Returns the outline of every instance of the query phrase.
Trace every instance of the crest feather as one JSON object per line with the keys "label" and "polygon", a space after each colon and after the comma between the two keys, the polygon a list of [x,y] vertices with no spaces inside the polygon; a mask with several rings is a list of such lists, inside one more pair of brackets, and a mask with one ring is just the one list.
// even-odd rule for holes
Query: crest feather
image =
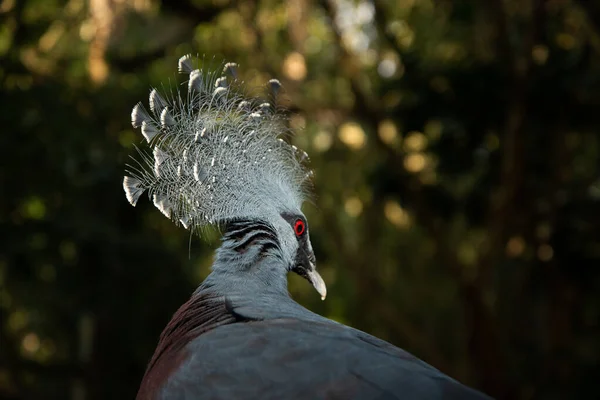
{"label": "crest feather", "polygon": [[151,150],[150,154],[143,151],[139,165],[130,168],[123,184],[127,200],[134,206],[143,192],[147,190],[155,206],[167,217],[188,230],[239,218],[263,218],[289,210],[299,209],[307,194],[310,174],[305,165],[308,155],[284,140],[289,134],[286,116],[273,104],[282,84],[273,78],[265,85],[271,102],[246,95],[235,63],[222,64],[221,68],[209,70],[188,54],[179,60],[178,70],[188,75],[187,93],[175,92],[163,97],[155,88],[149,93],[150,114],[139,103],[132,110],[131,119],[134,129],[139,127]]}

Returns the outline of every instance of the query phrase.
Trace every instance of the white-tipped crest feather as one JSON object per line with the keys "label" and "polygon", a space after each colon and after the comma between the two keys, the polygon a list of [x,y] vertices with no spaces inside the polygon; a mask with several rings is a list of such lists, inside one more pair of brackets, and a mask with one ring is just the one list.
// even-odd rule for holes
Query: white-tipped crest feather
{"label": "white-tipped crest feather", "polygon": [[218,78],[215,83],[215,86],[218,87],[226,88],[228,86],[227,79],[225,76],[221,76],[223,77]]}
{"label": "white-tipped crest feather", "polygon": [[152,89],[151,94],[150,92],[149,100],[150,108],[155,115],[159,116],[161,113],[163,109],[167,104],[165,100],[159,94],[156,89]]}
{"label": "white-tipped crest feather", "polygon": [[141,126],[143,122],[150,120],[151,118],[148,114],[143,107],[144,106],[140,103],[139,103],[133,108],[131,116],[132,125],[135,129]]}
{"label": "white-tipped crest feather", "polygon": [[[189,75],[187,96],[178,92],[164,99],[155,88],[150,93],[149,103],[153,116],[145,111],[141,103],[135,106],[131,114],[132,125],[136,128],[141,127],[142,133],[152,150],[152,155],[143,154],[138,167],[131,167],[123,185],[128,201],[134,206],[143,192],[147,190],[155,206],[166,216],[188,229],[239,218],[263,218],[289,210],[299,210],[306,195],[310,174],[302,162],[308,157],[281,138],[289,134],[286,118],[271,103],[245,95],[241,84],[238,80],[237,63],[226,63],[221,70],[195,69],[196,60],[189,56],[179,58],[178,70]],[[266,86],[274,96],[279,92],[281,84],[273,78]],[[221,72],[229,77],[220,76]]]}
{"label": "white-tipped crest feather", "polygon": [[123,185],[127,200],[128,200],[131,205],[135,206],[139,198],[145,190],[143,186],[141,181],[135,178],[129,176],[125,176],[123,181]]}
{"label": "white-tipped crest feather", "polygon": [[223,70],[223,74],[228,74],[234,78],[235,79],[237,79],[237,72],[238,64],[233,62],[229,62],[225,64]]}
{"label": "white-tipped crest feather", "polygon": [[170,200],[167,195],[163,194],[159,194],[155,193],[153,197],[153,202],[157,209],[167,217],[170,218],[171,216],[171,204]]}
{"label": "white-tipped crest feather", "polygon": [[175,121],[171,115],[168,107],[165,107],[162,111],[160,116],[161,124],[164,128],[166,128],[175,125]]}
{"label": "white-tipped crest feather", "polygon": [[151,141],[159,132],[158,128],[150,121],[143,121],[141,131],[143,136],[144,136],[148,143],[152,142]]}
{"label": "white-tipped crest feather", "polygon": [[180,73],[187,73],[187,74],[191,73],[193,69],[193,65],[192,58],[190,54],[188,54],[181,57],[178,62],[178,69]]}
{"label": "white-tipped crest feather", "polygon": [[282,86],[279,80],[275,79],[271,79],[268,83],[268,86],[273,96],[277,96]]}

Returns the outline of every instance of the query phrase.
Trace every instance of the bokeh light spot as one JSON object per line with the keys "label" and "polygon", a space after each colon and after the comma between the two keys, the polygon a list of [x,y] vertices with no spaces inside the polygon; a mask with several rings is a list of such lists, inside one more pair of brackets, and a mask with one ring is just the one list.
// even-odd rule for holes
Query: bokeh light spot
{"label": "bokeh light spot", "polygon": [[384,213],[387,220],[396,226],[402,228],[407,228],[410,224],[410,216],[396,201],[390,200],[385,203],[384,208]]}
{"label": "bokeh light spot", "polygon": [[546,262],[550,261],[553,257],[554,253],[553,249],[550,245],[546,244],[541,244],[538,248],[537,254],[539,259],[544,262]]}
{"label": "bokeh light spot", "polygon": [[549,51],[547,46],[543,45],[537,45],[533,47],[532,52],[532,58],[533,60],[536,64],[541,65],[545,64],[547,60],[549,55]]}
{"label": "bokeh light spot", "polygon": [[291,52],[285,59],[283,65],[283,72],[289,79],[297,81],[303,80],[306,76],[307,70],[304,56],[297,52]]}
{"label": "bokeh light spot", "polygon": [[357,197],[349,197],[345,202],[344,207],[345,211],[349,216],[354,217],[358,217],[362,212],[363,208],[363,204],[361,200]]}
{"label": "bokeh light spot", "polygon": [[342,125],[339,129],[339,137],[342,142],[353,150],[357,150],[362,148],[365,144],[366,140],[366,136],[364,131],[360,125],[354,122],[349,122]]}
{"label": "bokeh light spot", "polygon": [[46,214],[46,207],[44,203],[40,197],[34,196],[27,200],[23,205],[22,210],[22,214],[25,218],[37,220],[40,220],[44,218]]}
{"label": "bokeh light spot", "polygon": [[507,256],[514,258],[521,256],[525,250],[526,245],[524,240],[521,236],[516,236],[509,239],[506,246],[506,252]]}
{"label": "bokeh light spot", "polygon": [[423,133],[416,131],[410,131],[407,135],[403,143],[404,150],[408,152],[418,152],[423,151],[426,147],[428,142],[427,138]]}
{"label": "bokeh light spot", "polygon": [[39,350],[40,346],[40,340],[36,333],[29,333],[24,336],[24,337],[22,341],[22,348],[24,352],[30,354],[28,355],[32,355],[34,354]]}
{"label": "bokeh light spot", "polygon": [[425,167],[427,163],[426,157],[421,153],[413,153],[405,157],[404,162],[404,166],[406,170],[412,173],[416,173],[422,171]]}
{"label": "bokeh light spot", "polygon": [[313,137],[313,146],[316,151],[322,152],[327,151],[331,147],[333,140],[332,136],[329,132],[325,131],[320,131]]}
{"label": "bokeh light spot", "polygon": [[397,141],[398,137],[398,132],[395,123],[390,119],[382,121],[379,125],[378,130],[378,135],[383,142],[389,145],[393,144]]}

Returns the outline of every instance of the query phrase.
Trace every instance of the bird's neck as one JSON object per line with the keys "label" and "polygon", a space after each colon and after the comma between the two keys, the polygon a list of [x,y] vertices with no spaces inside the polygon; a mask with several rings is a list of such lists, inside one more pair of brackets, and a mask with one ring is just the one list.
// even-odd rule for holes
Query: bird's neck
{"label": "bird's neck", "polygon": [[293,300],[289,295],[287,287],[287,279],[288,267],[284,260],[276,233],[269,225],[254,221],[239,221],[229,225],[223,237],[223,245],[217,250],[211,273],[195,292],[192,301],[202,301],[204,296],[217,296],[225,300],[227,311],[244,320],[261,320],[279,318],[292,318],[308,320],[323,320],[323,317],[309,311]]}
{"label": "bird's neck", "polygon": [[211,273],[204,282],[199,289],[208,288],[226,296],[284,296],[289,298],[287,287],[287,275],[288,269],[281,254],[280,244],[275,231],[267,224],[256,221],[243,220],[230,223],[224,233],[222,246],[217,250]]}

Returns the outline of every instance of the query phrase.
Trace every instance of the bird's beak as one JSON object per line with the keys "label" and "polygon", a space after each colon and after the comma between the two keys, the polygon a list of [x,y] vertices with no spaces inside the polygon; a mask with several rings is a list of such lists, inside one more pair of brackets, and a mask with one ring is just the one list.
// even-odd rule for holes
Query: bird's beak
{"label": "bird's beak", "polygon": [[327,293],[327,289],[324,281],[320,275],[316,270],[316,266],[310,261],[310,267],[307,271],[307,277],[310,282],[321,296],[321,300],[325,300]]}

